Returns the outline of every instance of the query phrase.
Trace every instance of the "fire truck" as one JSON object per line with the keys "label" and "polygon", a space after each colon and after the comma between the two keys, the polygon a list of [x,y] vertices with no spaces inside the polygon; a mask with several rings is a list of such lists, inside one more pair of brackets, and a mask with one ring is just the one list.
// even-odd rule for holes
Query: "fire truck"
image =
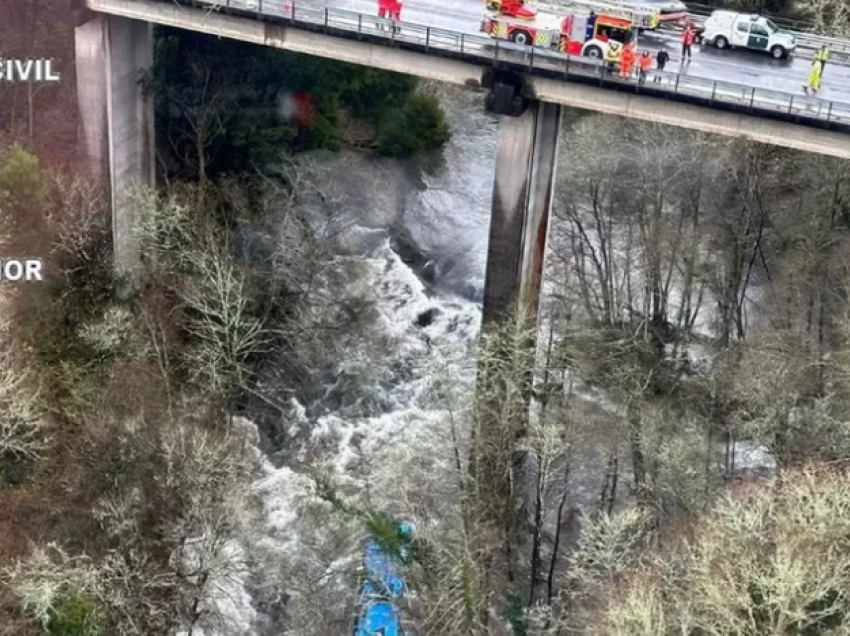
{"label": "fire truck", "polygon": [[612,41],[622,45],[629,45],[636,41],[639,29],[634,17],[624,12],[597,12],[576,10],[562,16],[546,12],[538,12],[526,17],[515,17],[505,13],[488,15],[482,22],[481,30],[492,38],[512,41],[517,44],[554,49],[569,55],[582,55],[600,59],[604,57]]}
{"label": "fire truck", "polygon": [[538,6],[543,6],[549,13],[589,13],[613,16],[631,20],[635,23],[635,27],[641,30],[653,30],[658,28],[662,21],[662,11],[654,5],[647,3],[633,2],[629,0],[557,0],[553,3],[531,5],[518,0],[485,0],[485,6],[489,12],[518,19],[532,20],[538,15]]}

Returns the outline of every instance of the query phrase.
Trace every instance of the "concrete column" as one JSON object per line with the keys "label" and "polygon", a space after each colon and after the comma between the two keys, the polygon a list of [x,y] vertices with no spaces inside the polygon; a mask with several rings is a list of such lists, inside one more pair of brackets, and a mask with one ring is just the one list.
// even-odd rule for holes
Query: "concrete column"
{"label": "concrete column", "polygon": [[106,16],[98,16],[93,19],[75,28],[75,59],[79,121],[79,132],[78,137],[85,168],[96,180],[103,182],[108,178],[108,146],[106,45]]}
{"label": "concrete column", "polygon": [[131,232],[133,222],[131,197],[137,186],[154,184],[153,104],[140,84],[143,74],[152,72],[153,58],[152,24],[113,16],[99,15],[75,29],[76,47],[76,62],[82,153],[91,172],[98,178],[108,181],[111,197],[113,242],[116,270],[133,281],[140,257]]}
{"label": "concrete column", "polygon": [[483,317],[484,323],[505,318],[518,302],[532,311],[532,317],[536,317],[555,178],[562,113],[561,105],[533,101],[521,117],[501,116],[492,206],[484,298]]}
{"label": "concrete column", "polygon": [[109,133],[109,156],[111,191],[113,240],[116,269],[133,281],[138,270],[139,260],[138,247],[132,236],[133,215],[132,196],[136,188],[154,184],[154,120],[152,99],[146,94],[141,83],[144,76],[153,72],[153,26],[148,23],[112,16],[108,19],[106,64],[108,81],[107,106]]}

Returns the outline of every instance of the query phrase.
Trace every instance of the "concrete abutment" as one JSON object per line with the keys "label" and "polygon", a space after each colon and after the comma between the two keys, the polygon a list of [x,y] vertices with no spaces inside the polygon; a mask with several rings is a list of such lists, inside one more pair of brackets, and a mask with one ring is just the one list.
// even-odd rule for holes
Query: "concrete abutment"
{"label": "concrete abutment", "polygon": [[132,196],[137,187],[154,184],[154,118],[152,98],[145,89],[143,79],[151,75],[153,64],[153,24],[116,16],[96,15],[75,28],[76,64],[82,150],[90,173],[108,185],[110,191],[113,243],[116,270],[130,282],[134,281],[138,272],[139,252],[132,233],[133,213]]}

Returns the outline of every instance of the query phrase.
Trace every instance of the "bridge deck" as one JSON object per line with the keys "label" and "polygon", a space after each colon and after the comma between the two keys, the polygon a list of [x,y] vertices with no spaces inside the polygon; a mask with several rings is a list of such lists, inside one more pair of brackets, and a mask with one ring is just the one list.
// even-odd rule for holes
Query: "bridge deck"
{"label": "bridge deck", "polygon": [[307,9],[295,4],[260,2],[257,11],[237,7],[238,0],[219,2],[215,8],[191,8],[188,1],[120,0],[86,0],[88,8],[96,11],[265,45],[479,88],[484,70],[493,67],[521,72],[530,78],[528,88],[536,98],[561,104],[733,136],[745,136],[755,140],[850,159],[850,105],[720,81],[712,81],[670,73],[662,74],[662,82],[643,85],[604,75],[598,61],[504,43],[484,37],[402,22],[400,32],[393,32],[388,21],[372,16],[334,9]]}

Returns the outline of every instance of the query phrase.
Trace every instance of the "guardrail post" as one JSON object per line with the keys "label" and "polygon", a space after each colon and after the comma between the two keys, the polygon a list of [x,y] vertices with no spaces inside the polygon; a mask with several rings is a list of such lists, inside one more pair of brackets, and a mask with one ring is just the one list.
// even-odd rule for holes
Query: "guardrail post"
{"label": "guardrail post", "polygon": [[426,41],[425,46],[427,51],[430,45],[430,27],[426,27]]}
{"label": "guardrail post", "polygon": [[460,46],[460,52],[464,54],[465,44],[465,37],[463,33],[461,33]]}
{"label": "guardrail post", "polygon": [[496,43],[494,56],[494,60],[498,62],[499,56],[499,41],[500,40],[496,39]]}
{"label": "guardrail post", "polygon": [[754,103],[755,94],[756,90],[755,88],[752,88],[751,97],[749,107],[750,110],[752,110]]}
{"label": "guardrail post", "polygon": [[263,0],[259,0],[258,5],[257,16],[258,14],[258,19],[261,19],[263,14]]}
{"label": "guardrail post", "polygon": [[324,12],[324,26],[327,28],[329,24],[329,11],[327,7],[325,7]]}
{"label": "guardrail post", "polygon": [[293,22],[295,21],[296,17],[296,3],[293,1],[291,5],[291,18]]}
{"label": "guardrail post", "polygon": [[530,49],[529,64],[529,71],[533,70],[534,66],[533,64],[534,60],[534,47],[529,47]]}
{"label": "guardrail post", "polygon": [[713,102],[715,98],[716,94],[717,82],[715,81],[714,80],[713,85],[712,92],[710,100],[711,101]]}
{"label": "guardrail post", "polygon": [[678,89],[679,85],[680,75],[677,74],[676,76],[676,80],[674,88],[674,93],[677,94],[678,94]]}
{"label": "guardrail post", "polygon": [[362,18],[363,18],[362,14],[358,14],[358,34],[361,34],[362,32]]}
{"label": "guardrail post", "polygon": [[791,99],[789,101],[788,113],[790,114],[792,111],[794,100],[795,95],[791,95]]}
{"label": "guardrail post", "polygon": [[833,106],[834,103],[831,100],[829,103],[829,107],[827,113],[826,120],[827,122],[830,121],[831,113]]}

